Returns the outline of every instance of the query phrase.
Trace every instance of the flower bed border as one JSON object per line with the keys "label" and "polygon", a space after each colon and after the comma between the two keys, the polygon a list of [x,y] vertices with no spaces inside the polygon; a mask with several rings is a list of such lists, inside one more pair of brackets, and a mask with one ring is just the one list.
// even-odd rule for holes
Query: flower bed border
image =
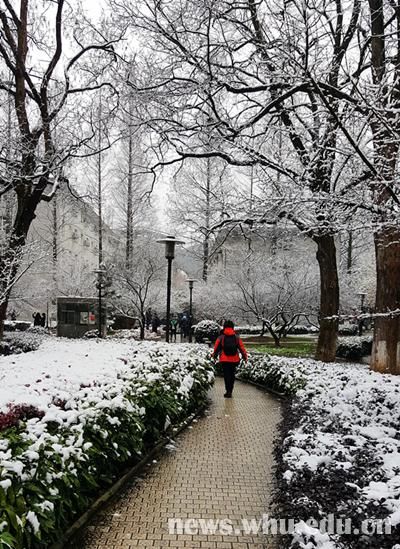
{"label": "flower bed border", "polygon": [[64,534],[60,540],[49,546],[49,549],[70,549],[77,546],[71,544],[71,542],[80,540],[84,529],[92,518],[115,497],[116,497],[121,490],[130,481],[148,464],[151,459],[160,454],[164,447],[171,441],[171,437],[176,437],[181,433],[197,418],[203,415],[209,404],[209,403],[202,406],[179,424],[171,428],[171,436],[163,437],[149,452],[148,454],[124,473],[114,484],[98,497],[84,513],[74,521]]}

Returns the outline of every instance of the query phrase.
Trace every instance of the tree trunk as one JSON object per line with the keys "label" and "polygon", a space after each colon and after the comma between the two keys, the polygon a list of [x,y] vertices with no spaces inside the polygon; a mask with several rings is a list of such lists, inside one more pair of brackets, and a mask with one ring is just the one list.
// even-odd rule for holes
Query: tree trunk
{"label": "tree trunk", "polygon": [[375,234],[375,245],[377,276],[376,303],[376,315],[385,314],[391,311],[398,311],[392,316],[375,317],[374,337],[370,368],[379,372],[400,375],[400,317],[399,313],[400,303],[400,229],[394,227],[385,229]]}
{"label": "tree trunk", "polygon": [[6,301],[1,304],[0,305],[0,341],[2,341],[4,334],[4,322],[6,319],[8,302]]}
{"label": "tree trunk", "polygon": [[126,267],[128,270],[132,268],[133,240],[133,221],[132,217],[133,213],[133,166],[133,140],[131,130],[128,139],[128,168],[127,191],[127,201],[126,234]]}
{"label": "tree trunk", "polygon": [[98,204],[98,258],[99,268],[103,261],[103,222],[102,217],[103,213],[102,211],[103,207],[102,192],[102,179],[103,173],[101,148],[102,146],[101,123],[102,109],[102,100],[100,95],[98,115],[99,119],[99,124],[98,147],[97,168]]}
{"label": "tree trunk", "polygon": [[279,348],[280,346],[280,339],[278,335],[269,327],[268,326],[268,330],[270,334],[274,341],[274,346],[275,348]]}
{"label": "tree trunk", "polygon": [[274,342],[274,347],[276,348],[280,348],[281,346],[280,340],[279,337],[275,336],[273,336]]}
{"label": "tree trunk", "polygon": [[58,262],[58,211],[57,196],[55,195],[53,199],[53,228],[52,251],[52,261],[53,273],[54,291],[56,294],[57,286]]}
{"label": "tree trunk", "polygon": [[146,321],[145,316],[143,313],[141,316],[140,333],[140,339],[143,340],[144,340],[145,336],[145,325]]}
{"label": "tree trunk", "polygon": [[0,305],[0,340],[3,336],[4,328],[4,321],[6,320],[8,304],[13,285],[20,266],[28,232],[31,224],[35,216],[35,212],[40,195],[39,194],[33,197],[18,197],[18,207],[11,234],[8,240],[7,248],[0,258],[0,268],[1,282],[2,286],[1,291],[4,300]]}
{"label": "tree trunk", "polygon": [[317,260],[319,265],[321,290],[320,293],[320,329],[315,358],[325,362],[334,362],[336,355],[337,334],[338,328],[339,298],[339,286],[336,251],[335,241],[333,235],[324,235],[314,237],[317,247]]}
{"label": "tree trunk", "polygon": [[126,224],[126,266],[128,270],[132,268],[133,242],[133,165],[133,136],[131,124],[132,124],[133,110],[132,98],[130,96],[129,101],[129,115],[128,154],[128,166],[127,189],[127,201]]}
{"label": "tree trunk", "polygon": [[348,231],[347,252],[347,273],[351,275],[353,263],[353,233],[351,229]]}
{"label": "tree trunk", "polygon": [[205,226],[206,232],[204,236],[203,245],[203,268],[202,277],[205,282],[207,282],[208,276],[209,252],[209,233],[210,225],[211,191],[211,159],[207,157],[206,162],[206,182],[205,197],[206,201],[205,216]]}

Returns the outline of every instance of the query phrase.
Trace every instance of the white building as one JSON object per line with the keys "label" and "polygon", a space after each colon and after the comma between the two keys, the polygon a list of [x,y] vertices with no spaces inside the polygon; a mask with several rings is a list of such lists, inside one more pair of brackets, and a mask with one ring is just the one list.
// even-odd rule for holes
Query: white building
{"label": "white building", "polygon": [[[97,295],[95,270],[99,264],[99,218],[92,206],[66,189],[59,189],[51,202],[42,202],[37,209],[36,216],[31,226],[26,251],[25,264],[33,263],[13,289],[8,312],[16,311],[18,318],[29,319],[34,311],[49,312],[49,319],[55,319],[55,297],[60,296],[83,296],[88,297]],[[102,261],[107,265],[124,255],[124,240],[120,232],[114,230],[102,222]],[[0,228],[8,226],[4,200],[0,216]]]}

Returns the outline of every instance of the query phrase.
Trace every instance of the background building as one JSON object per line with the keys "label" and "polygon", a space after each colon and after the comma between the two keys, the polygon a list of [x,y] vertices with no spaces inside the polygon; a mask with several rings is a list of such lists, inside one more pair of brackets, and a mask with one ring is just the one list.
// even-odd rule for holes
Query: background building
{"label": "background building", "polygon": [[[43,202],[39,205],[35,219],[32,224],[26,249],[24,267],[31,266],[13,289],[8,312],[15,311],[18,318],[30,319],[33,311],[48,312],[50,320],[54,323],[56,316],[56,296],[75,296],[92,297],[97,295],[95,270],[99,264],[99,217],[89,203],[73,194],[68,189],[60,188],[51,202]],[[102,222],[102,261],[106,264],[111,264],[124,254],[124,241],[121,233],[112,229]],[[3,236],[7,227],[7,205],[3,199],[0,205],[0,230],[3,226]]]}

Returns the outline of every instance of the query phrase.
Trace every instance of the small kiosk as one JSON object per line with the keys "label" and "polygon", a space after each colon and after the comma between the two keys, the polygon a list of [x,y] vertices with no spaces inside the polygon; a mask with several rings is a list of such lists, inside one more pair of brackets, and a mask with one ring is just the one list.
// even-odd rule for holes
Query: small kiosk
{"label": "small kiosk", "polygon": [[[80,338],[87,332],[93,330],[98,330],[98,298],[68,297],[57,297],[57,335],[70,338]],[[104,301],[102,304],[102,336],[106,336],[106,307]]]}

